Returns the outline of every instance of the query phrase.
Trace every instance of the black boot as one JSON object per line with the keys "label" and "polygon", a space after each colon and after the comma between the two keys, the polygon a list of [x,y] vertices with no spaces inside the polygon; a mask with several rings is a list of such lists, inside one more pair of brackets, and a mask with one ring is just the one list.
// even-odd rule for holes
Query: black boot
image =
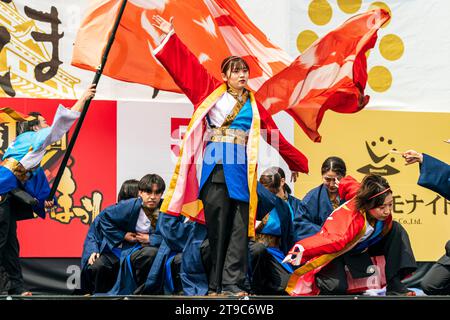
{"label": "black boot", "polygon": [[398,276],[394,276],[393,278],[388,281],[386,289],[386,295],[408,296],[415,296],[415,292],[408,289],[405,284],[402,283]]}

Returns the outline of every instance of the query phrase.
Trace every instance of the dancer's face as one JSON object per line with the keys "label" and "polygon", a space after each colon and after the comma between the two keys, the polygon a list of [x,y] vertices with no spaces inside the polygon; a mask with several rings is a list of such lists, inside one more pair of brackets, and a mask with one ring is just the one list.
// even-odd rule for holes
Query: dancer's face
{"label": "dancer's face", "polygon": [[226,74],[222,73],[222,77],[225,82],[227,82],[228,86],[232,88],[234,90],[238,92],[242,91],[246,86],[249,78],[249,71],[246,67],[242,67],[240,68],[234,68],[233,70],[229,69],[226,72]]}
{"label": "dancer's face", "polygon": [[141,198],[143,202],[143,206],[146,208],[153,210],[157,207],[161,199],[162,195],[162,193],[158,193],[158,188],[156,184],[155,183],[152,187],[152,191],[150,192],[143,191],[139,191],[139,195]]}
{"label": "dancer's face", "polygon": [[369,214],[375,218],[377,220],[383,221],[387,219],[392,213],[393,205],[393,198],[392,193],[389,193],[386,197],[384,202],[381,206],[373,208],[369,210]]}
{"label": "dancer's face", "polygon": [[338,174],[331,170],[329,170],[322,175],[323,181],[324,186],[326,187],[329,193],[337,193],[338,191],[338,187],[336,184],[336,179],[339,180],[343,179],[342,178],[342,176],[338,175]]}
{"label": "dancer's face", "polygon": [[39,115],[38,118],[39,123],[32,128],[34,129],[32,130],[37,131],[41,129],[49,127],[49,126],[45,118],[44,117]]}

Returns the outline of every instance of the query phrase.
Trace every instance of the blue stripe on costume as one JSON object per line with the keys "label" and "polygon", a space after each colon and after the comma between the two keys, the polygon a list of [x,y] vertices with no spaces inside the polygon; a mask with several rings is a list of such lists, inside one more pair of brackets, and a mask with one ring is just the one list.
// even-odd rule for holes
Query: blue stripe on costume
{"label": "blue stripe on costume", "polygon": [[294,273],[292,272],[294,271],[291,264],[287,263],[282,263],[283,259],[284,261],[285,256],[281,250],[277,248],[269,247],[266,249],[269,254],[270,254],[277,260],[284,269],[290,273]]}
{"label": "blue stripe on costume", "polygon": [[276,208],[274,208],[268,213],[269,217],[265,225],[261,231],[259,232],[262,234],[266,234],[276,236],[280,236],[281,234],[281,230],[280,219]]}
{"label": "blue stripe on costume", "polygon": [[172,273],[171,270],[171,265],[173,261],[176,254],[175,252],[171,252],[165,264],[165,279],[164,284],[165,282],[165,288],[169,293],[173,294],[175,290],[174,286]]}
{"label": "blue stripe on costume", "polygon": [[[230,143],[208,142],[204,152],[199,191],[201,189],[213,170],[216,164],[223,164],[225,179],[230,198],[246,202],[249,202],[249,194],[247,176],[247,159],[246,146],[237,144]],[[249,98],[246,103],[242,108],[230,126],[229,129],[237,129],[248,132],[250,130],[252,119],[252,110]]]}
{"label": "blue stripe on costume", "polygon": [[250,101],[250,99],[247,99],[247,101],[231,124],[229,128],[232,129],[238,129],[244,131],[249,131],[250,129],[253,117],[252,109]]}
{"label": "blue stripe on costume", "polygon": [[[33,206],[33,210],[40,218],[45,218],[46,213],[44,204],[48,197],[50,193],[50,188],[49,184],[42,167],[40,167],[33,171],[31,178],[26,181],[24,185],[25,192],[27,192],[39,201],[38,206]],[[55,204],[56,206],[56,198],[54,198]]]}
{"label": "blue stripe on costume", "polygon": [[19,187],[19,182],[13,173],[8,169],[2,166],[0,166],[0,195],[5,194],[14,189]]}
{"label": "blue stripe on costume", "polygon": [[377,221],[375,225],[375,229],[371,235],[368,238],[361,242],[357,244],[357,246],[350,251],[358,252],[362,251],[370,246],[371,246],[377,242],[382,239],[381,234],[382,231],[384,226],[384,222],[382,221]]}

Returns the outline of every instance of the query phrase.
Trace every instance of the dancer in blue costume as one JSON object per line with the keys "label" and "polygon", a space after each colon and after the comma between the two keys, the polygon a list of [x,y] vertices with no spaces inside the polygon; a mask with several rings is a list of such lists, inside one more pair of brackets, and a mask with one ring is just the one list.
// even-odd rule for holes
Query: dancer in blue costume
{"label": "dancer in blue costume", "polygon": [[150,293],[155,291],[162,287],[165,294],[206,295],[208,288],[208,284],[206,275],[203,264],[200,247],[206,237],[206,229],[204,225],[189,220],[183,216],[178,217],[163,213],[159,213],[158,226],[162,236],[162,240],[161,245],[154,263],[153,271],[149,274],[144,291]]}
{"label": "dancer in blue costume", "polygon": [[[429,155],[412,150],[408,150],[402,154],[407,165],[415,163],[419,163],[420,173],[418,184],[433,191],[438,193],[446,199],[450,199],[450,165],[447,164]],[[421,282],[421,286],[424,292],[428,295],[450,295],[450,239],[445,246],[445,253],[431,268],[425,275]]]}
{"label": "dancer in blue costume", "polygon": [[[120,261],[119,273],[112,289],[105,293],[112,295],[141,294],[162,240],[157,225],[160,204],[162,195],[165,189],[165,184],[162,178],[155,174],[148,174],[139,181],[139,197],[122,201],[105,209],[98,216],[97,229],[100,235],[101,243],[99,250],[100,255],[91,266],[95,269],[97,264],[102,262],[101,255],[115,255]],[[87,249],[83,262],[87,258]]]}
{"label": "dancer in blue costume", "polygon": [[[208,270],[212,265],[208,240],[206,240],[206,227],[202,224],[190,221],[183,217],[177,217],[167,214],[161,213],[158,222],[159,226],[164,242],[169,246],[171,251],[169,260],[174,259],[171,263],[166,266],[165,278],[166,292],[170,293],[177,292],[176,287],[176,273],[179,269],[179,275],[184,295],[204,295],[208,294]],[[258,216],[263,218],[269,211],[275,216],[281,215],[283,223],[283,235],[287,235],[291,233],[292,227],[292,219],[293,213],[300,201],[291,195],[289,187],[284,182],[285,178],[284,173],[281,168],[275,168],[279,170],[282,183],[278,192],[282,198],[276,196],[259,183],[257,184],[258,206]],[[292,239],[288,236],[282,236],[282,247],[286,253],[292,244]],[[270,248],[268,252],[279,257],[278,262],[284,258],[284,254],[280,255],[281,251],[275,248]],[[169,290],[171,283],[175,283],[175,288]],[[249,249],[250,251],[255,242],[250,242]],[[275,207],[277,207],[281,214],[277,213]],[[291,270],[290,266],[286,264],[285,267]],[[270,225],[273,219],[269,219]],[[264,230],[269,230],[270,226]],[[279,218],[274,219],[279,221]]]}
{"label": "dancer in blue costume", "polygon": [[255,239],[249,243],[251,266],[251,291],[256,294],[285,294],[285,289],[288,281],[293,270],[290,265],[282,262],[293,243],[295,244],[293,223],[294,211],[291,203],[297,204],[299,200],[293,197],[288,194],[289,188],[285,182],[284,173],[280,167],[273,167],[264,171],[260,178],[258,186],[258,218],[261,222],[257,226]]}
{"label": "dancer in blue costume", "polygon": [[52,126],[48,125],[45,118],[37,112],[30,113],[31,120],[21,125],[24,133],[19,134],[12,144],[7,149],[0,165],[0,274],[5,273],[9,279],[9,288],[0,287],[0,294],[5,291],[9,294],[32,295],[25,289],[19,259],[19,245],[16,232],[17,220],[33,218],[33,212],[45,219],[45,209],[54,205],[53,201],[47,201],[50,191],[48,182],[40,163],[46,151],[47,146],[61,139],[69,130],[74,122],[79,118],[81,110],[87,100],[92,99],[95,94],[95,86],[91,85],[70,110],[61,105],[58,107]]}
{"label": "dancer in blue costume", "polygon": [[[104,211],[102,211],[94,220],[91,224],[85,239],[81,261],[81,292],[85,294],[91,294],[105,292],[109,291],[113,286],[117,278],[120,262],[119,258],[115,254],[106,252],[100,255],[103,238],[99,225],[100,217]],[[134,179],[124,181],[118,195],[118,203],[125,200],[138,197],[138,187],[139,181]]]}
{"label": "dancer in blue costume", "polygon": [[326,159],[321,166],[321,171],[323,182],[321,185],[309,191],[302,200],[299,208],[296,212],[294,219],[295,233],[296,241],[306,238],[318,232],[329,215],[343,202],[339,197],[338,189],[334,179],[341,180],[346,174],[346,167],[345,163],[341,158],[332,156]]}
{"label": "dancer in blue costume", "polygon": [[450,165],[447,164],[427,154],[418,152],[413,150],[409,150],[403,153],[403,157],[405,158],[405,163],[409,165],[415,163],[419,163],[420,167],[420,174],[418,182],[419,185],[429,189],[438,193],[446,199],[450,199]]}

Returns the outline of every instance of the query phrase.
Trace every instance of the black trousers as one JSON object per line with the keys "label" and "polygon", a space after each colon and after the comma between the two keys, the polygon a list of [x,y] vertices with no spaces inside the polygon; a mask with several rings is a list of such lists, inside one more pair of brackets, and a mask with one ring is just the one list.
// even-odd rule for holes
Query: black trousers
{"label": "black trousers", "polygon": [[[359,277],[368,277],[372,275],[370,265],[370,256],[384,255],[386,263],[385,267],[386,281],[389,288],[390,283],[403,278],[417,269],[416,262],[412,250],[408,234],[404,228],[398,223],[394,221],[392,228],[386,236],[381,240],[368,248],[368,252],[357,254],[349,252],[333,260],[318,273],[316,277],[316,283],[323,295],[335,295],[346,294],[347,288],[347,284],[345,266],[349,268],[353,276],[352,268],[362,270],[366,270],[366,274]],[[349,265],[349,262],[354,265]]]}
{"label": "black trousers", "polygon": [[136,282],[137,288],[133,294],[142,294],[144,289],[145,283],[147,279],[150,269],[156,256],[158,252],[159,248],[155,247],[148,246],[144,246],[131,254],[130,259],[134,276]]}
{"label": "black trousers", "polygon": [[254,294],[279,295],[284,295],[286,294],[285,290],[291,274],[285,269],[282,266],[272,255],[268,253],[265,246],[261,243],[250,241],[249,245],[250,253],[252,277],[251,278],[251,289]]}
{"label": "black trousers", "polygon": [[86,270],[86,289],[87,293],[106,293],[112,288],[116,281],[119,270],[120,261],[118,257],[110,252],[105,252],[98,257],[93,264],[88,266]]}
{"label": "black trousers", "polygon": [[249,206],[248,202],[238,201],[230,198],[225,181],[222,164],[216,166],[200,192],[200,198],[203,203],[212,264],[209,276],[209,290],[217,292],[224,291],[238,292],[245,288],[245,280],[248,267],[248,224]]}
{"label": "black trousers", "polygon": [[[3,271],[9,279],[9,285],[8,294],[19,294],[25,291],[21,267],[20,265],[19,254],[20,247],[17,237],[17,224],[15,216],[11,208],[11,196],[8,194],[3,194],[0,203],[0,272]],[[0,288],[0,292],[4,291],[8,288]],[[3,283],[4,287],[7,284]]]}
{"label": "black trousers", "polygon": [[450,241],[448,241],[446,245],[446,254],[441,257],[431,268],[424,276],[421,282],[421,286],[424,292],[428,295],[450,295]]}

